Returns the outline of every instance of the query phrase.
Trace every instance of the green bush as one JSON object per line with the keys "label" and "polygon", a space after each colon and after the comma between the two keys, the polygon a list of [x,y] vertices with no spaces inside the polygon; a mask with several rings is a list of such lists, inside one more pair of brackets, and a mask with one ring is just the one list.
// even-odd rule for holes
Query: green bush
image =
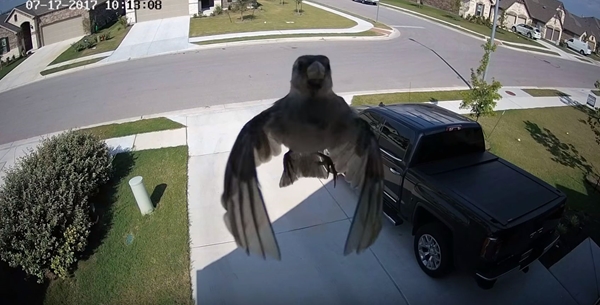
{"label": "green bush", "polygon": [[119,22],[123,27],[127,27],[128,25],[128,21],[126,16],[123,16],[119,17]]}
{"label": "green bush", "polygon": [[223,13],[223,9],[220,5],[216,5],[214,10],[214,14],[217,15],[221,15]]}
{"label": "green bush", "polygon": [[90,214],[92,207],[90,200],[108,180],[112,173],[112,158],[107,145],[93,135],[71,131],[43,140],[36,151],[31,151],[24,157],[18,160],[16,165],[8,170],[4,179],[4,184],[0,190],[0,258],[12,267],[21,267],[27,274],[37,277],[39,282],[43,282],[44,278],[67,277],[79,254],[85,249],[92,222]]}

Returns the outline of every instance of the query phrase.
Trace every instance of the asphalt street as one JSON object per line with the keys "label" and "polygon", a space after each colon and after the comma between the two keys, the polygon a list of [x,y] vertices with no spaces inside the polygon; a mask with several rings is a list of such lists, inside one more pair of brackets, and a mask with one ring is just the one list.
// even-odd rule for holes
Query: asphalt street
{"label": "asphalt street", "polygon": [[[299,56],[305,54],[324,54],[331,58],[335,90],[339,92],[432,87],[464,86],[462,78],[469,79],[469,68],[477,66],[482,54],[481,41],[406,14],[380,7],[379,21],[395,26],[402,32],[400,38],[388,41],[300,42],[231,47],[134,60],[49,78],[32,84],[0,93],[0,144],[67,129],[137,116],[204,106],[282,97],[288,92],[292,63]],[[595,80],[600,78],[600,67],[544,56],[498,48],[492,56],[489,74],[508,86],[592,87]],[[320,0],[320,2],[374,19],[377,7],[344,0]]]}

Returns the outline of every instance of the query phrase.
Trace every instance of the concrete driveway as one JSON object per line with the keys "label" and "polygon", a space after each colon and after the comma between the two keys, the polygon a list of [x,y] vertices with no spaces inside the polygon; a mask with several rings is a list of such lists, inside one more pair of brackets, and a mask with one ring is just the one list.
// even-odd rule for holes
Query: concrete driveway
{"label": "concrete driveway", "polygon": [[100,62],[106,62],[119,61],[143,57],[184,50],[197,47],[196,45],[189,43],[189,27],[190,19],[187,15],[181,17],[169,18],[165,19],[142,22],[134,24],[127,35],[116,50],[107,58]]}
{"label": "concrete driveway", "polygon": [[81,37],[70,39],[46,46],[34,51],[36,52],[24,61],[7,75],[0,80],[0,92],[45,78],[39,73],[43,70],[55,59],[71,45],[81,39]]}
{"label": "concrete driveway", "polygon": [[545,267],[538,262],[534,263],[527,274],[517,272],[499,280],[493,290],[485,291],[478,288],[471,277],[464,275],[453,275],[445,279],[435,280],[425,275],[417,265],[414,255],[409,225],[394,227],[386,219],[380,237],[371,249],[360,255],[343,256],[343,247],[357,198],[342,178],[334,189],[332,180],[302,179],[289,187],[281,189],[277,186],[282,170],[282,155],[259,167],[258,174],[267,207],[282,253],[282,262],[264,261],[256,257],[249,257],[235,245],[223,222],[220,198],[226,161],[235,138],[244,123],[268,106],[264,105],[221,110],[187,118],[189,154],[189,210],[192,266],[191,275],[196,304],[446,304],[509,304],[513,305],[528,304],[564,305],[576,303]]}

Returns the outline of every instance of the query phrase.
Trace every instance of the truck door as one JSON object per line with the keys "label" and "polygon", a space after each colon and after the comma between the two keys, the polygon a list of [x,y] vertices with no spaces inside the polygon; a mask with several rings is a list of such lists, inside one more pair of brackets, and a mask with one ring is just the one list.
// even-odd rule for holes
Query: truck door
{"label": "truck door", "polygon": [[379,140],[379,144],[383,159],[385,180],[384,185],[384,195],[394,206],[398,211],[402,211],[402,205],[401,201],[402,196],[404,175],[406,168],[406,164],[404,158],[410,142],[410,129],[401,124],[394,121],[386,120],[382,125]]}

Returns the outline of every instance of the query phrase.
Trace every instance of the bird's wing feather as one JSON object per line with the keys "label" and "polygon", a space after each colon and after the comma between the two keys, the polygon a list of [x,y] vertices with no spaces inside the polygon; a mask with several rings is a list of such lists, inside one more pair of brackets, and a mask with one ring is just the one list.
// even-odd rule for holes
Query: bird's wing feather
{"label": "bird's wing feather", "polygon": [[345,255],[355,252],[360,253],[371,246],[377,238],[382,228],[381,216],[383,207],[383,183],[384,177],[382,161],[377,141],[368,124],[360,118],[356,118],[357,134],[354,140],[329,150],[330,156],[333,161],[338,172],[344,173],[346,179],[352,187],[360,189],[360,194],[344,249]]}
{"label": "bird's wing feather", "polygon": [[325,179],[329,176],[329,171],[324,165],[320,165],[320,163],[324,162],[324,158],[314,153],[308,154],[303,154],[291,151],[289,151],[284,157],[284,170],[281,177],[279,187],[285,187],[290,185],[300,178],[304,177],[309,178],[320,178]]}
{"label": "bird's wing feather", "polygon": [[269,108],[246,123],[240,132],[234,144],[226,165],[224,184],[224,189],[221,199],[223,206],[226,210],[224,220],[229,231],[233,236],[238,246],[245,250],[248,255],[253,254],[261,256],[266,260],[267,256],[280,260],[280,252],[259,185],[256,169],[260,164],[268,162],[271,158],[281,153],[281,144],[270,136],[265,124],[273,117],[274,108]]}

